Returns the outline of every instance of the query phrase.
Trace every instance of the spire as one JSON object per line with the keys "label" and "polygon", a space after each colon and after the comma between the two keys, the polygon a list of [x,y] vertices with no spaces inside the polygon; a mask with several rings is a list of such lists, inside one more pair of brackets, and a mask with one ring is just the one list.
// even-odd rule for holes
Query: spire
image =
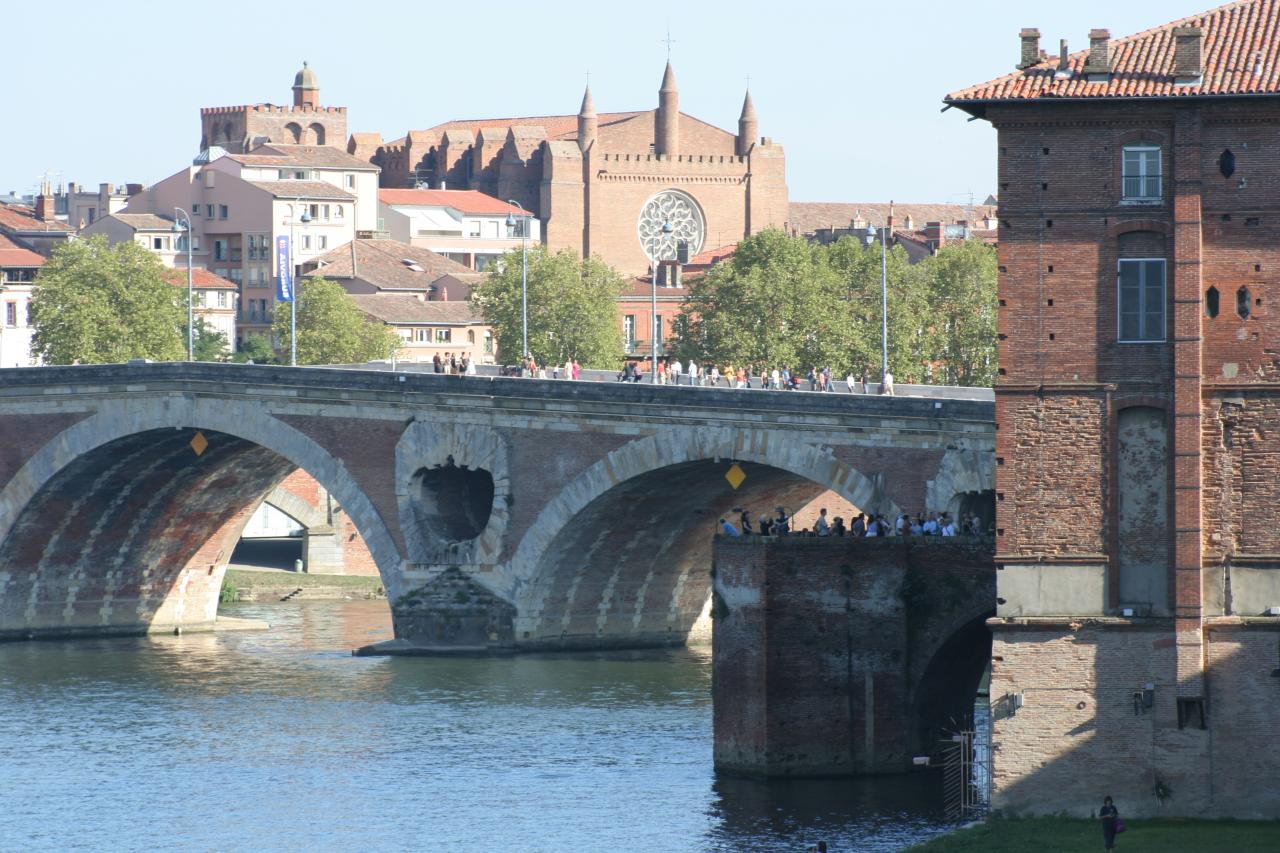
{"label": "spire", "polygon": [[738,156],[746,156],[750,151],[758,135],[758,120],[752,99],[748,87],[744,100],[740,117],[738,121],[739,127],[736,147]]}
{"label": "spire", "polygon": [[597,139],[598,120],[589,85],[585,89],[583,100],[578,117],[578,141],[580,149],[585,153]]}
{"label": "spire", "polygon": [[679,92],[676,83],[672,66],[668,59],[659,92]]}
{"label": "spire", "polygon": [[679,117],[678,92],[672,67],[668,59],[659,93],[659,106],[655,113],[655,153],[660,156],[673,156],[679,154]]}

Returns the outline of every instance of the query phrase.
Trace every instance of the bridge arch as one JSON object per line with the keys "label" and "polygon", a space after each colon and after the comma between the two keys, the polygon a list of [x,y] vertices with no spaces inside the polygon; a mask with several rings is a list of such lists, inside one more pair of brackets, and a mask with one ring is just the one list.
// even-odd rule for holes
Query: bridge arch
{"label": "bridge arch", "polygon": [[[755,515],[784,505],[790,513],[829,491],[861,510],[893,514],[899,511],[879,480],[870,478],[835,457],[826,446],[776,431],[680,427],[638,439],[617,448],[557,492],[537,516],[502,573],[477,578],[515,605],[514,641],[521,646],[682,645],[705,614],[710,592],[711,544],[718,520],[743,505]],[[746,481],[735,491],[724,476],[735,461],[746,472]]]}
{"label": "bridge arch", "polygon": [[[224,543],[203,546],[238,513],[246,512],[296,467],[304,468],[339,500],[364,538],[389,590],[399,581],[400,554],[391,535],[369,499],[327,450],[259,406],[230,408],[217,399],[138,397],[102,401],[95,413],[58,434],[33,454],[0,493],[0,634],[28,634],[40,629],[55,633],[132,631],[212,622],[216,613],[218,572],[212,562],[198,571],[189,565],[197,555],[208,556]],[[209,444],[198,454],[190,444],[199,430]]]}

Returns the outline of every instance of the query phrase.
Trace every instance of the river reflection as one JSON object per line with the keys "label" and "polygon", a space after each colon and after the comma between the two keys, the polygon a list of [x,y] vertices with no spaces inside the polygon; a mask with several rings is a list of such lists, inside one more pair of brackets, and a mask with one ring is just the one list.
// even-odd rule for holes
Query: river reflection
{"label": "river reflection", "polygon": [[937,781],[927,778],[771,783],[714,776],[711,765],[710,650],[531,656],[488,659],[352,658],[349,649],[392,636],[386,602],[232,605],[227,614],[270,621],[270,631],[174,637],[0,644],[0,850],[369,851],[489,850],[518,851],[802,851],[822,837],[836,850],[894,851],[942,830]]}

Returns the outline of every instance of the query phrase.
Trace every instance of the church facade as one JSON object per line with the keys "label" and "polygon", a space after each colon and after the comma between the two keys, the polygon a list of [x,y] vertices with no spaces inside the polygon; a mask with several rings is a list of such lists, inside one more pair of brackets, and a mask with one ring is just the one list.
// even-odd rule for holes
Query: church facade
{"label": "church facade", "polygon": [[381,167],[381,186],[474,189],[518,204],[542,221],[543,241],[551,251],[568,249],[585,256],[595,253],[623,274],[643,274],[654,260],[671,262],[738,241],[769,226],[785,227],[789,214],[783,148],[766,137],[758,137],[758,122],[749,91],[745,97],[736,134],[679,112],[679,92],[670,62],[664,73],[655,110],[597,114],[589,87],[577,115],[451,121],[386,143],[379,134],[354,133],[347,152]]}

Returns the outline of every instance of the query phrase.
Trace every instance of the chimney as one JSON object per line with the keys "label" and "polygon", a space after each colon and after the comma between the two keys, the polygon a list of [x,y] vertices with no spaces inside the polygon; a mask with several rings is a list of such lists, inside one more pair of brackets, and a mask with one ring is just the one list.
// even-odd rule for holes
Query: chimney
{"label": "chimney", "polygon": [[40,188],[40,192],[35,201],[35,206],[34,210],[36,218],[43,222],[47,222],[55,220],[55,213],[56,207],[54,198],[51,192],[48,182],[43,182]]}
{"label": "chimney", "polygon": [[1085,64],[1084,70],[1087,75],[1101,75],[1104,82],[1111,73],[1110,34],[1109,29],[1092,29],[1089,34],[1090,42],[1090,48]]}
{"label": "chimney", "polygon": [[904,226],[906,230],[911,231],[915,230],[913,217],[909,214],[906,214],[904,222]]}
{"label": "chimney", "polygon": [[1180,85],[1199,84],[1203,73],[1202,52],[1203,33],[1199,27],[1184,26],[1175,28],[1173,32],[1175,40],[1175,53],[1174,66],[1175,82]]}
{"label": "chimney", "polygon": [[945,230],[941,221],[930,221],[925,223],[924,234],[925,238],[928,242],[932,243],[935,249],[939,248],[945,243]]}
{"label": "chimney", "polygon": [[1068,44],[1066,39],[1060,39],[1060,46],[1059,60],[1055,76],[1057,78],[1069,78],[1071,74],[1069,63],[1069,53]]}
{"label": "chimney", "polygon": [[1016,67],[1020,70],[1032,67],[1040,62],[1040,52],[1039,41],[1041,33],[1037,28],[1025,28],[1020,31],[1021,49],[1021,60]]}

